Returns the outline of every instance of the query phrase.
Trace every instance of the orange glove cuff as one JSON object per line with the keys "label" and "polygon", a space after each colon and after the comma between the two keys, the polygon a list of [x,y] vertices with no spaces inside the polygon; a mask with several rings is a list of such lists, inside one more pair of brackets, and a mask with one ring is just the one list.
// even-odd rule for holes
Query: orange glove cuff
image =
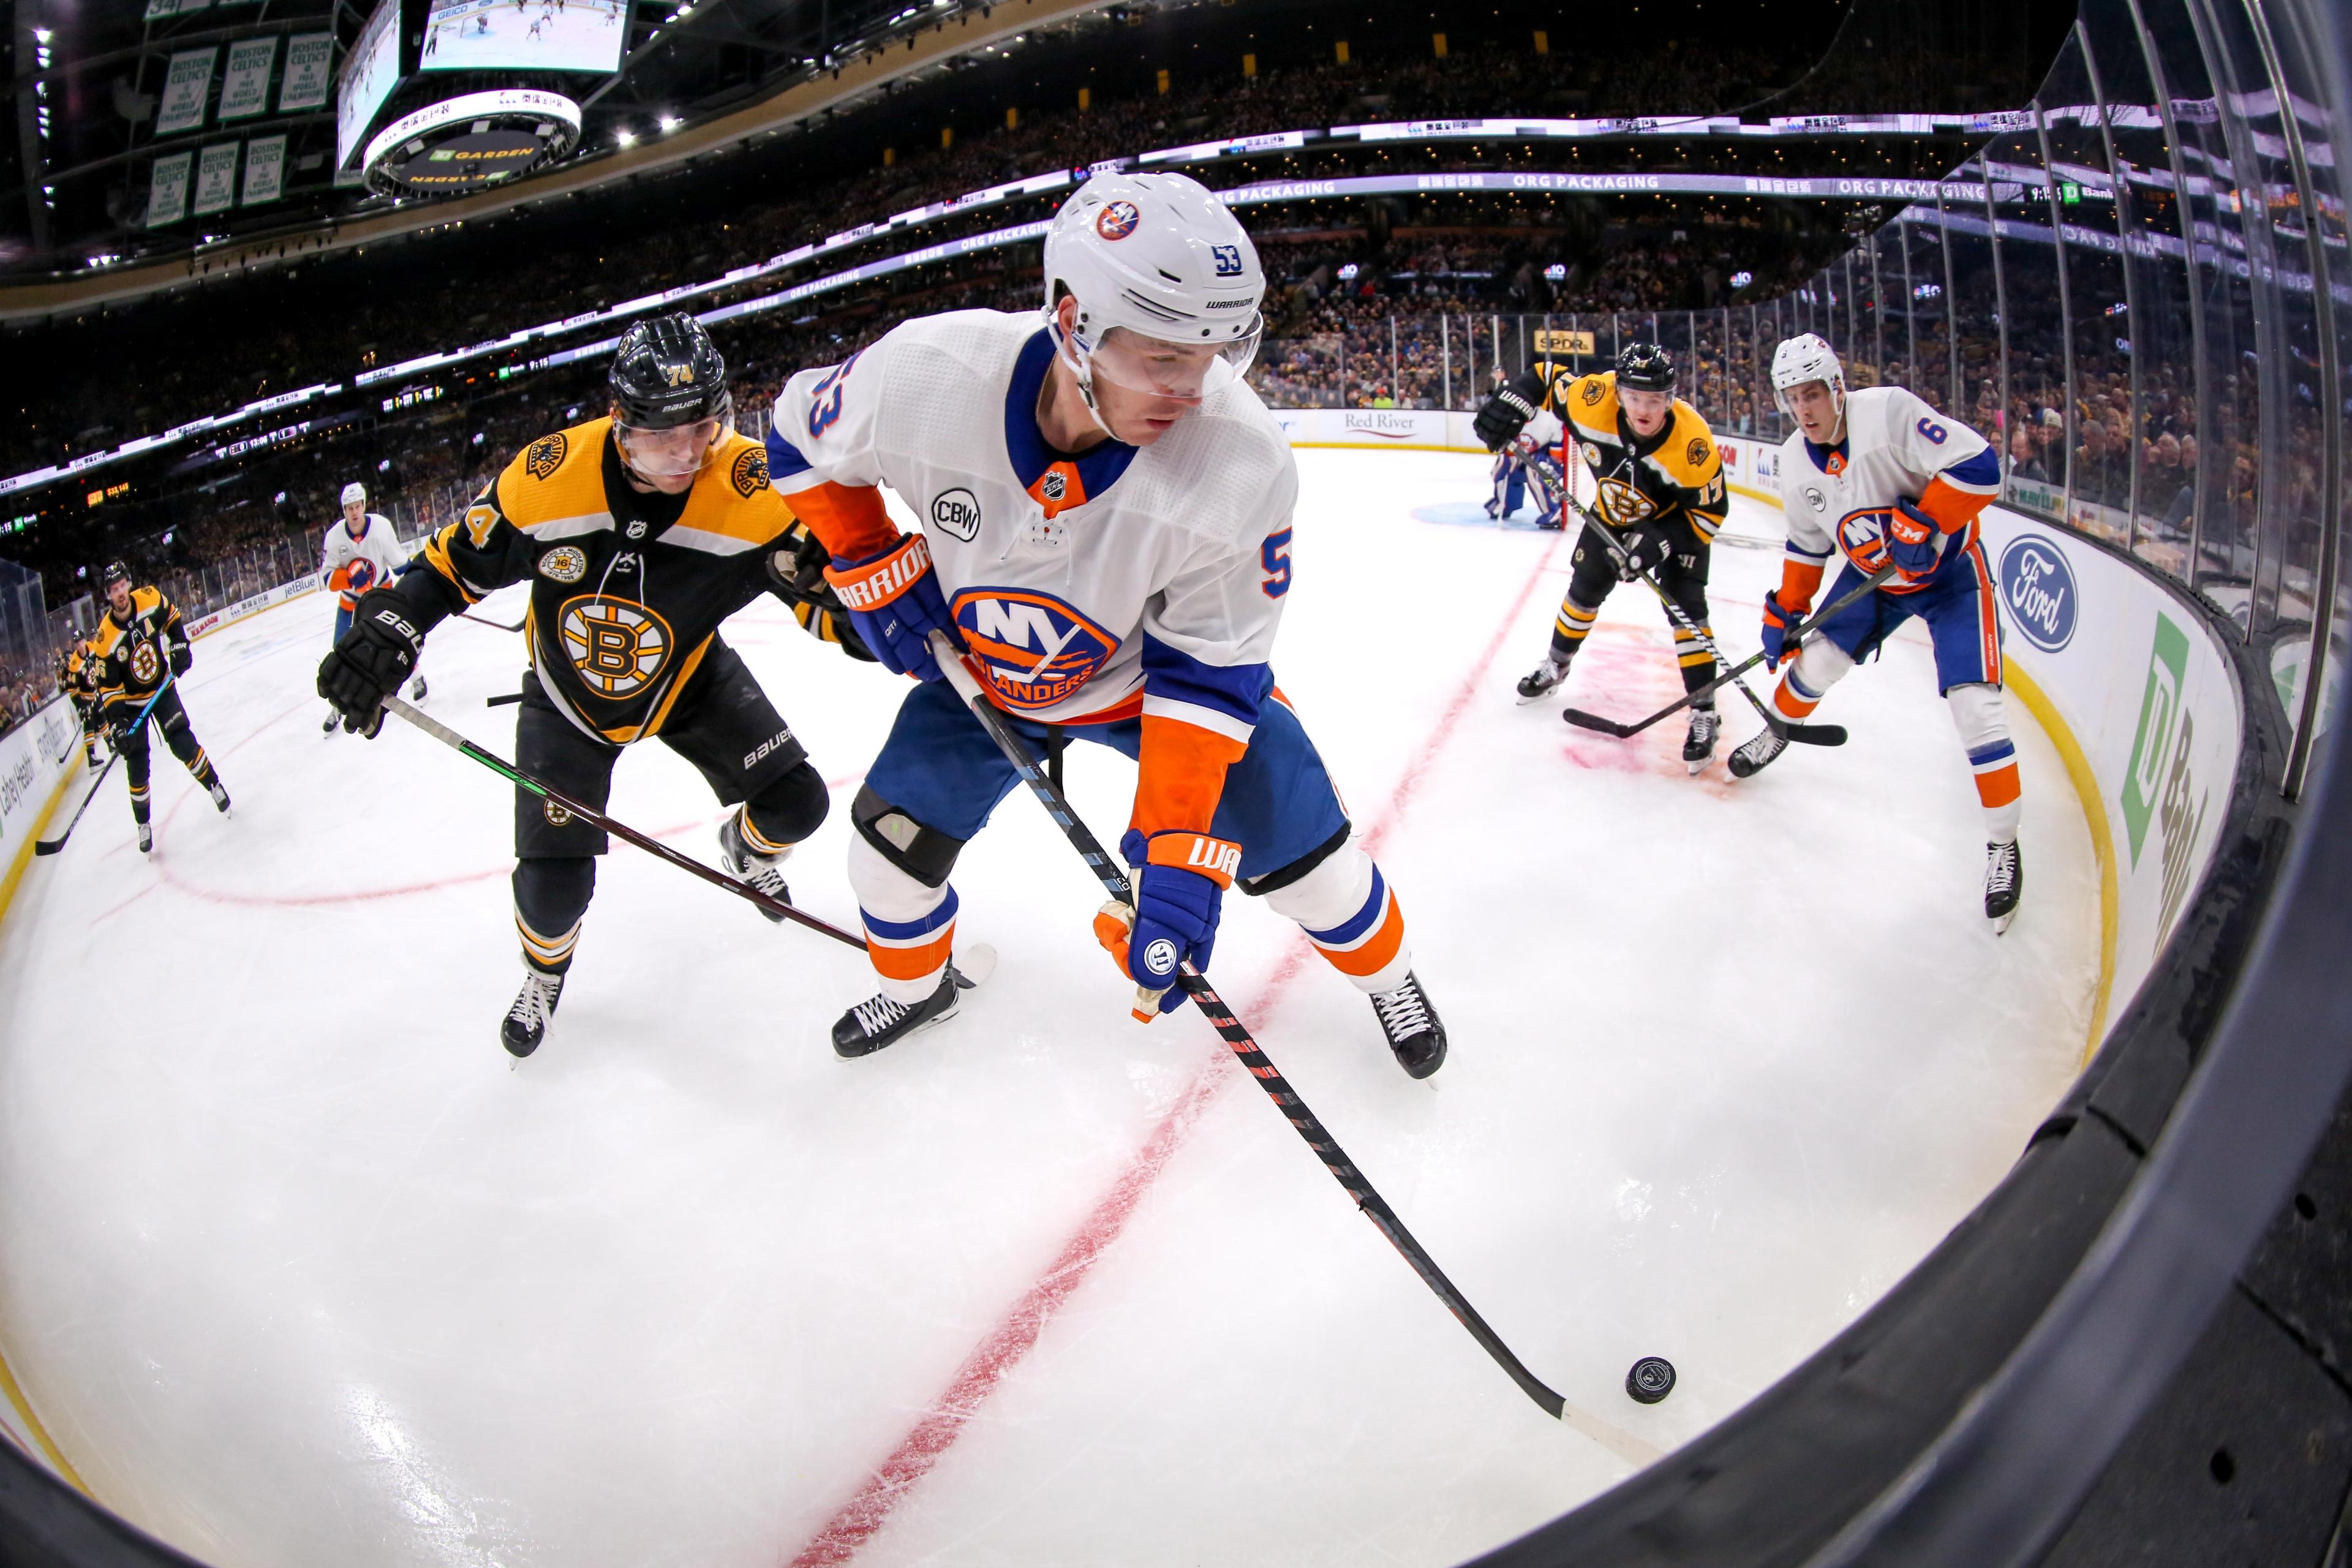
{"label": "orange glove cuff", "polygon": [[1180,868],[1211,879],[1222,889],[1231,888],[1242,853],[1239,846],[1202,833],[1175,831],[1157,834],[1149,840],[1146,858],[1149,864]]}
{"label": "orange glove cuff", "polygon": [[931,568],[931,561],[925,537],[919,534],[902,537],[896,546],[875,559],[857,565],[844,567],[828,566],[824,573],[828,583],[835,589],[845,607],[854,611],[874,611],[895,600]]}

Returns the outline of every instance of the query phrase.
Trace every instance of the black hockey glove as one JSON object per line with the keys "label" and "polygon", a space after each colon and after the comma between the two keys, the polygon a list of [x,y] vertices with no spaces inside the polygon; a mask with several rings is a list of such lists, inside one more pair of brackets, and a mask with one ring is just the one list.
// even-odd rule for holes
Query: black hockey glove
{"label": "black hockey glove", "polygon": [[408,605],[391,589],[378,588],[362,597],[354,610],[352,626],[319,667],[317,692],[342,714],[344,731],[373,738],[382,728],[384,699],[396,693],[415,667],[424,637]]}
{"label": "black hockey glove", "polygon": [[1619,568],[1622,581],[1631,582],[1660,566],[1672,554],[1672,543],[1664,529],[1654,521],[1644,521],[1630,531],[1622,541],[1622,556]]}
{"label": "black hockey glove", "polygon": [[1507,383],[1474,416],[1473,432],[1489,451],[1498,451],[1518,435],[1539,409],[1545,394],[1541,379],[1530,371]]}
{"label": "black hockey glove", "polygon": [[192,666],[192,650],[185,641],[176,641],[170,644],[168,657],[171,670],[175,677],[184,675]]}
{"label": "black hockey glove", "polygon": [[790,605],[797,622],[819,640],[835,645],[848,657],[865,662],[876,662],[875,655],[856,635],[849,615],[824,574],[830,562],[828,551],[804,527],[796,524],[781,546],[767,552],[762,561],[772,593]]}

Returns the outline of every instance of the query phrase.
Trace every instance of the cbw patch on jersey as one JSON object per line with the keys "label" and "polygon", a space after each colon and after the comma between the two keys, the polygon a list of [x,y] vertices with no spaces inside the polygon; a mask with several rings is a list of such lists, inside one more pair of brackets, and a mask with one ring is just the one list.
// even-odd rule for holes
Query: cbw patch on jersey
{"label": "cbw patch on jersey", "polygon": [[1010,709],[1041,710],[1063,701],[1108,663],[1120,641],[1057,597],[1032,590],[977,588],[958,593],[951,607],[955,623],[994,692]]}

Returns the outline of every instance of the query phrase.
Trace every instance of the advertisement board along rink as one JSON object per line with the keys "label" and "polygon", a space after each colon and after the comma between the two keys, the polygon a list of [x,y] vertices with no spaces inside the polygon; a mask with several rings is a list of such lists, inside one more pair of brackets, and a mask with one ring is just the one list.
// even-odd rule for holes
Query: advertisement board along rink
{"label": "advertisement board along rink", "polygon": [[[157,855],[142,861],[115,795],[24,880],[0,943],[0,1342],[39,1420],[100,1500],[198,1556],[240,1563],[471,1562],[776,1563],[821,1541],[919,1424],[950,1411],[950,1438],[860,1529],[857,1561],[967,1563],[1460,1561],[1611,1485],[1628,1466],[1528,1405],[1362,1220],[1191,1014],[1139,1028],[1087,925],[1099,893],[1034,802],[1014,795],[958,865],[965,938],[994,942],[1001,967],[953,1022],[857,1064],[831,1057],[830,1021],[873,988],[863,961],[619,846],[608,858],[549,1044],[516,1065],[494,1037],[520,976],[507,891],[512,799],[496,777],[394,723],[377,742],[320,737],[311,681],[332,608],[317,594],[226,626],[200,643],[186,702],[238,805],[221,819],[170,759],[156,763]],[[1823,711],[1854,731],[1846,748],[1790,753],[1753,781],[1684,773],[1675,721],[1624,743],[1561,724],[1559,701],[1639,717],[1680,690],[1659,610],[1621,589],[1559,700],[1520,707],[1510,684],[1540,656],[1570,561],[1559,535],[1417,522],[1416,508],[1485,497],[1486,460],[1443,452],[1307,450],[1278,673],[1399,895],[1454,1054],[1430,1084],[1402,1078],[1362,1000],[1255,900],[1229,899],[1212,974],[1284,1071],[1496,1330],[1570,1402],[1666,1450],[1737,1408],[1874,1301],[1996,1182],[2072,1076],[2096,984],[2098,879],[2083,816],[2053,747],[2022,719],[2028,901],[2005,938],[1981,921],[1979,811],[1922,641],[1906,631]],[[787,868],[801,903],[846,923],[846,805],[894,710],[900,682],[833,654],[766,604],[728,628],[835,788],[835,816]],[[426,648],[434,715],[509,754],[518,638],[452,620]],[[614,813],[706,859],[720,812],[691,769],[656,746],[621,760]],[[1737,658],[1778,566],[1775,518],[1743,504],[1715,566],[1716,624]],[[1132,766],[1083,745],[1069,759],[1073,797],[1099,835],[1125,826]],[[1643,1408],[1621,1391],[1631,1362],[1654,1353],[1681,1370],[1673,1397]],[[1009,1344],[975,1405],[953,1405],[981,1347]],[[1726,749],[1755,728],[1734,697]]]}

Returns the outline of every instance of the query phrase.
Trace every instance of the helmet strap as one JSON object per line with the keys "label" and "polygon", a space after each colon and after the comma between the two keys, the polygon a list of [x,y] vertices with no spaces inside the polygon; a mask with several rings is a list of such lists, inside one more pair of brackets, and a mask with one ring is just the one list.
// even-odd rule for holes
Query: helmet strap
{"label": "helmet strap", "polygon": [[1060,325],[1058,313],[1056,310],[1049,312],[1049,330],[1055,333],[1057,360],[1068,355],[1064,361],[1070,368],[1081,399],[1089,417],[1106,437],[1115,441],[1119,439],[1100,415],[1092,381],[1091,353],[1075,333],[1064,331]]}

